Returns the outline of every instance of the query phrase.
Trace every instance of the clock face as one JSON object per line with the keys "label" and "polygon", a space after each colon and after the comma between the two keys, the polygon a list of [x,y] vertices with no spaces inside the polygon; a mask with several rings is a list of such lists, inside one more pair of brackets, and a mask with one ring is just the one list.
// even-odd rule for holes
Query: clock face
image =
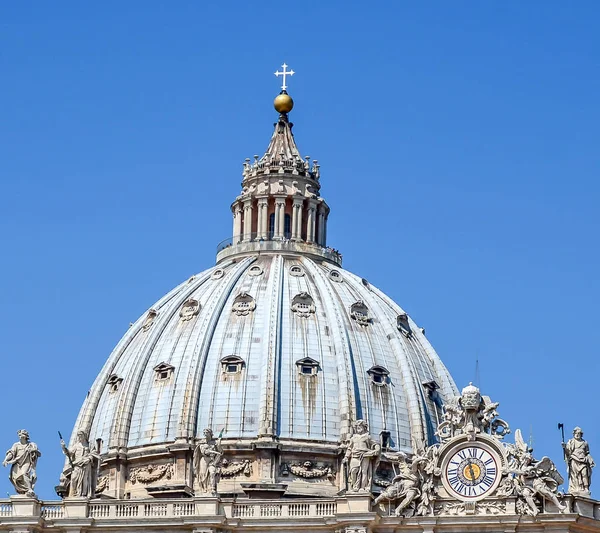
{"label": "clock face", "polygon": [[495,454],[476,444],[471,444],[460,448],[451,455],[445,464],[444,472],[446,488],[458,498],[475,500],[483,498],[496,487],[500,477],[499,461]]}

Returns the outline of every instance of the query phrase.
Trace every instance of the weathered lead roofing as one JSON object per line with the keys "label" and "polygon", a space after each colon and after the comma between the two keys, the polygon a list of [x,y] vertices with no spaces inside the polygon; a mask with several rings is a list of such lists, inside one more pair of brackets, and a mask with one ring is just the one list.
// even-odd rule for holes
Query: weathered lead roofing
{"label": "weathered lead roofing", "polygon": [[[390,433],[391,445],[405,451],[411,450],[411,437],[433,441],[433,429],[439,423],[441,401],[458,393],[452,378],[422,332],[398,305],[367,281],[329,263],[315,261],[305,256],[262,254],[224,262],[191,278],[168,293],[134,323],[113,351],[96,380],[82,408],[74,430],[89,431],[90,439],[102,439],[103,452],[200,437],[205,426],[223,432],[224,438],[243,439],[272,436],[287,440],[334,443],[347,438],[352,422],[361,417],[368,421],[371,434],[378,438],[382,430]],[[375,371],[381,367],[389,373]]]}

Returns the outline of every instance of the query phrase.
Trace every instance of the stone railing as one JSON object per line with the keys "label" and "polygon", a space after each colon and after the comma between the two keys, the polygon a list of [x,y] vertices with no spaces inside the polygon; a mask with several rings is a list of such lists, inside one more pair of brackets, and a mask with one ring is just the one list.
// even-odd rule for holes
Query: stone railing
{"label": "stone railing", "polygon": [[301,502],[297,502],[271,501],[256,501],[240,503],[240,502],[233,503],[230,507],[225,505],[225,511],[228,518],[242,518],[275,519],[285,517],[318,517],[335,516],[337,512],[337,506],[335,501]]}
{"label": "stone railing", "polygon": [[249,241],[241,241],[241,236],[237,239],[229,238],[221,242],[217,247],[217,263],[229,257],[240,254],[249,254],[257,252],[280,252],[301,253],[309,255],[319,259],[325,259],[339,266],[342,265],[342,254],[332,248],[302,241],[296,241],[288,239],[276,240],[256,240],[256,234],[253,233]]}
{"label": "stone railing", "polygon": [[[333,519],[355,515],[359,519],[369,516],[373,519],[372,498],[370,494],[356,494],[337,498],[264,500],[258,499],[221,499],[214,497],[200,497],[185,499],[96,500],[68,499],[61,501],[40,501],[31,498],[15,497],[0,501],[0,530],[5,530],[6,525],[30,524],[32,519],[39,520],[51,526],[60,526],[61,522],[70,523],[79,520],[109,528],[114,521],[133,524],[150,519],[157,524],[171,522],[191,523],[206,521],[208,517],[240,528],[244,523],[269,522],[277,528],[277,519],[291,524],[298,518],[299,523],[329,523]],[[456,504],[444,506],[445,499],[435,502],[435,517],[440,520],[445,517],[494,516],[501,520],[505,517],[520,519],[514,508],[514,498],[490,498],[471,506]],[[600,521],[600,502],[592,499],[567,495],[562,501],[568,505],[570,516],[576,515]],[[544,511],[536,518],[543,521],[547,516],[549,521],[557,515],[556,509],[544,506]],[[378,520],[382,523],[393,523],[399,519],[390,512],[379,513]],[[430,520],[432,517],[412,517],[412,521]]]}

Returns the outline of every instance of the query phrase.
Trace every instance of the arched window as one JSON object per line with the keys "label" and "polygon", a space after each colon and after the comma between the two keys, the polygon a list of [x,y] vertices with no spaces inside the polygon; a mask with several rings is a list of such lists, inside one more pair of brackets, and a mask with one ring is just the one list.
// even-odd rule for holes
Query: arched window
{"label": "arched window", "polygon": [[269,217],[269,219],[268,238],[272,240],[274,236],[275,218],[275,213],[271,213]]}
{"label": "arched window", "polygon": [[287,240],[291,238],[291,217],[289,214],[285,214],[284,221],[284,236]]}

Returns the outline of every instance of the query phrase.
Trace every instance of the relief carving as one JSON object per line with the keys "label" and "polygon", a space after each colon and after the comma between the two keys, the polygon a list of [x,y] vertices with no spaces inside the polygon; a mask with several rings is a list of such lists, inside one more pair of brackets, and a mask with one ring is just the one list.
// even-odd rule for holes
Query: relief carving
{"label": "relief carving", "polygon": [[330,466],[326,465],[319,466],[310,461],[305,461],[302,463],[292,463],[288,465],[284,465],[282,472],[290,472],[294,475],[306,479],[314,479],[326,477],[330,481],[334,479],[335,472]]}
{"label": "relief carving", "polygon": [[256,304],[254,299],[250,294],[243,292],[237,295],[232,306],[232,312],[239,316],[246,316],[252,312],[256,309]]}
{"label": "relief carving", "polygon": [[291,309],[298,317],[306,318],[315,313],[316,310],[313,298],[306,292],[302,292],[295,296],[292,301]]}
{"label": "relief carving", "polygon": [[188,321],[198,314],[200,310],[200,303],[195,299],[189,298],[183,305],[180,311],[179,316],[182,321]]}
{"label": "relief carving", "polygon": [[149,484],[164,478],[171,479],[173,472],[173,464],[169,463],[168,464],[156,465],[149,465],[144,467],[132,468],[129,472],[129,479],[132,484],[140,483],[143,484]]}
{"label": "relief carving", "polygon": [[223,459],[221,465],[221,477],[233,477],[241,473],[247,476],[250,476],[252,472],[252,468],[251,461],[247,459],[242,461],[229,462],[227,459]]}

